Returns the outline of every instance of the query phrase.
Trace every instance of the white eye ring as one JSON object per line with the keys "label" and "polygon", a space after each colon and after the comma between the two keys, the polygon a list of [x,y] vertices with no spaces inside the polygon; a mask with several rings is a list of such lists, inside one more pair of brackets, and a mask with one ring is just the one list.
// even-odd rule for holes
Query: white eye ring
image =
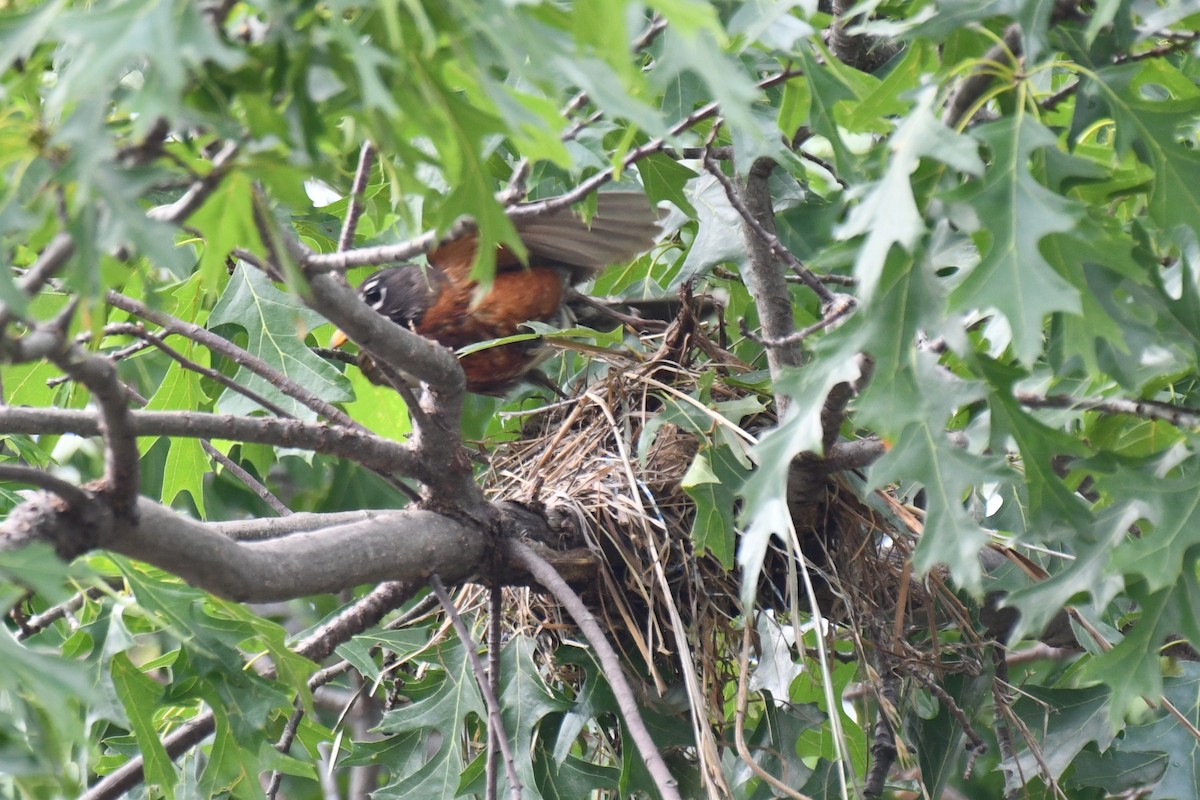
{"label": "white eye ring", "polygon": [[367,286],[363,292],[364,296],[368,295],[374,291],[378,291],[378,299],[369,305],[374,310],[379,311],[385,303],[387,292],[386,286],[380,285],[380,282],[376,281]]}
{"label": "white eye ring", "polygon": [[387,293],[387,290],[385,286],[379,286],[379,299],[376,303],[372,305],[372,308],[377,311],[381,309],[385,302]]}

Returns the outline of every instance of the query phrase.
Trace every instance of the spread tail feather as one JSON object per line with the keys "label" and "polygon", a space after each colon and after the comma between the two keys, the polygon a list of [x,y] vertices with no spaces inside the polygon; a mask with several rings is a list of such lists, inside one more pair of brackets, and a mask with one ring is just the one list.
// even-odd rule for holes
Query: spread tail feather
{"label": "spread tail feather", "polygon": [[611,192],[597,195],[597,211],[586,224],[574,210],[567,207],[516,222],[516,227],[532,258],[538,257],[557,262],[572,269],[573,282],[579,282],[595,275],[609,265],[627,261],[651,248],[660,232],[658,221],[660,215],[650,204],[645,195],[639,192]]}

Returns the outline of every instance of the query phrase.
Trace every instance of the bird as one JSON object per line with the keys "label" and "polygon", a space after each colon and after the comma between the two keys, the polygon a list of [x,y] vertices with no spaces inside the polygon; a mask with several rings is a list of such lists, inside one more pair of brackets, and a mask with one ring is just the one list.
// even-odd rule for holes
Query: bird
{"label": "bird", "polygon": [[[568,327],[572,317],[567,301],[576,286],[600,274],[609,265],[628,261],[651,248],[660,234],[659,215],[641,192],[618,191],[598,194],[595,214],[586,222],[569,206],[515,220],[514,225],[528,255],[524,262],[507,245],[497,248],[495,280],[481,297],[470,274],[479,242],[474,232],[442,243],[428,254],[428,266],[405,264],[381,269],[362,281],[358,294],[367,305],[399,325],[453,350],[524,333],[526,323],[539,322]],[[459,357],[469,392],[502,397],[523,381],[542,382],[536,368],[551,352],[540,339],[534,338],[475,350]],[[364,374],[375,383],[390,385],[367,354],[360,352],[357,361]],[[341,347],[349,339],[339,329],[330,340],[331,347]]]}

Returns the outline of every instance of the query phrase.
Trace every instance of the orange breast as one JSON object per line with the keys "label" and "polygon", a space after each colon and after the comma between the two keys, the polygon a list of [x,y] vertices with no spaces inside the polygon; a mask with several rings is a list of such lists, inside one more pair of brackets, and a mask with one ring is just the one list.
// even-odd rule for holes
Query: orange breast
{"label": "orange breast", "polygon": [[[520,326],[529,321],[552,321],[559,315],[563,300],[564,282],[557,269],[543,267],[498,273],[489,293],[472,306],[474,284],[453,284],[446,287],[415,327],[416,332],[453,349],[528,332]],[[463,357],[461,363],[466,374],[468,390],[479,393],[502,393],[518,381],[541,360],[541,344],[534,339],[485,349]]]}

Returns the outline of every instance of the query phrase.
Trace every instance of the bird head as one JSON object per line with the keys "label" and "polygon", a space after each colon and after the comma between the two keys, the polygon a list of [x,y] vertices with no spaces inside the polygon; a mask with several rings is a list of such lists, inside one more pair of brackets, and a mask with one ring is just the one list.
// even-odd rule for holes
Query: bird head
{"label": "bird head", "polygon": [[[421,321],[425,313],[436,299],[446,278],[437,268],[423,269],[416,265],[406,264],[401,266],[383,269],[369,276],[359,287],[359,295],[368,306],[400,325],[410,329]],[[340,347],[347,342],[347,335],[338,329],[331,338],[330,347]]]}

